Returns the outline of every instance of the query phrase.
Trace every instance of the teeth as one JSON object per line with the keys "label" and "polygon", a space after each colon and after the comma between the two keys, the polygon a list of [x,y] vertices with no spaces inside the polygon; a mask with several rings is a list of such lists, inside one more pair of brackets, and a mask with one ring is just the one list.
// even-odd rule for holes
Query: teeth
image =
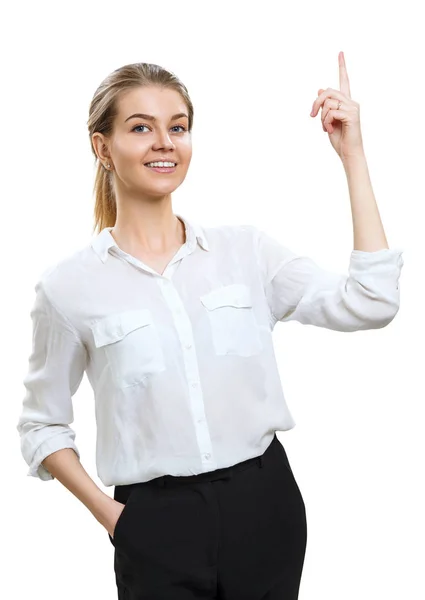
{"label": "teeth", "polygon": [[149,163],[145,166],[152,167],[173,167],[177,164],[173,162],[152,162],[150,163]]}

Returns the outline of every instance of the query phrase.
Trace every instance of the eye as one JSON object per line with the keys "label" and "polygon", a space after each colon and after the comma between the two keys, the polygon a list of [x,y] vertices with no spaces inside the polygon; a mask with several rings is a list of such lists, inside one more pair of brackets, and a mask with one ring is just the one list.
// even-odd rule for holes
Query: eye
{"label": "eye", "polygon": [[[145,127],[149,129],[149,126],[148,126],[144,124],[140,124],[142,125],[138,125],[134,127],[133,127],[132,131],[136,131],[134,130],[138,129],[142,127]],[[187,130],[184,126],[178,125],[171,128],[174,129],[179,127],[184,130],[182,131],[187,131]]]}
{"label": "eye", "polygon": [[148,126],[144,125],[139,125],[137,126],[136,126],[131,130],[134,131],[137,129],[144,127],[148,128]]}

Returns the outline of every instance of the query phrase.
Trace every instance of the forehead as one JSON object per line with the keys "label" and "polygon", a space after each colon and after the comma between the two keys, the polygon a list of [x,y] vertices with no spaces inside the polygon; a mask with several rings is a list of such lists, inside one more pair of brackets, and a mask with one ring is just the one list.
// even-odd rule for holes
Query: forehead
{"label": "forehead", "polygon": [[124,119],[131,114],[136,112],[145,113],[161,118],[169,118],[169,116],[178,112],[187,112],[187,108],[183,99],[179,93],[175,90],[151,86],[148,87],[141,86],[128,90],[121,94],[117,103],[118,114]]}

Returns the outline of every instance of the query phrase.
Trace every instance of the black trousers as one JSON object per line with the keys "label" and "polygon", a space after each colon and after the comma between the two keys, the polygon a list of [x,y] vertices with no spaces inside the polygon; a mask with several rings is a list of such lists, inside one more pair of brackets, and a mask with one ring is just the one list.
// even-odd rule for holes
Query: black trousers
{"label": "black trousers", "polygon": [[221,600],[297,600],[307,543],[307,529],[305,505],[283,446],[275,434],[271,444],[262,455],[226,468],[191,476],[179,477],[167,475],[143,483],[115,486],[114,499],[125,504],[116,524],[113,538],[107,533],[114,548],[114,567],[119,600],[192,600],[196,599]]}

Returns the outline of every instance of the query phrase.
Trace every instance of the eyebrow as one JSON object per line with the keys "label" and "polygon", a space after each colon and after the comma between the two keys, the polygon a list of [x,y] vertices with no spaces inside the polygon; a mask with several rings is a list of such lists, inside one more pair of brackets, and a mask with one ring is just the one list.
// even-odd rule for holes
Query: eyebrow
{"label": "eyebrow", "polygon": [[[126,122],[132,118],[141,118],[155,122],[158,120],[154,116],[141,113],[137,113],[128,117],[125,121]],[[177,113],[171,117],[171,120],[175,120],[179,118],[184,117],[188,118],[188,115],[184,113]]]}

